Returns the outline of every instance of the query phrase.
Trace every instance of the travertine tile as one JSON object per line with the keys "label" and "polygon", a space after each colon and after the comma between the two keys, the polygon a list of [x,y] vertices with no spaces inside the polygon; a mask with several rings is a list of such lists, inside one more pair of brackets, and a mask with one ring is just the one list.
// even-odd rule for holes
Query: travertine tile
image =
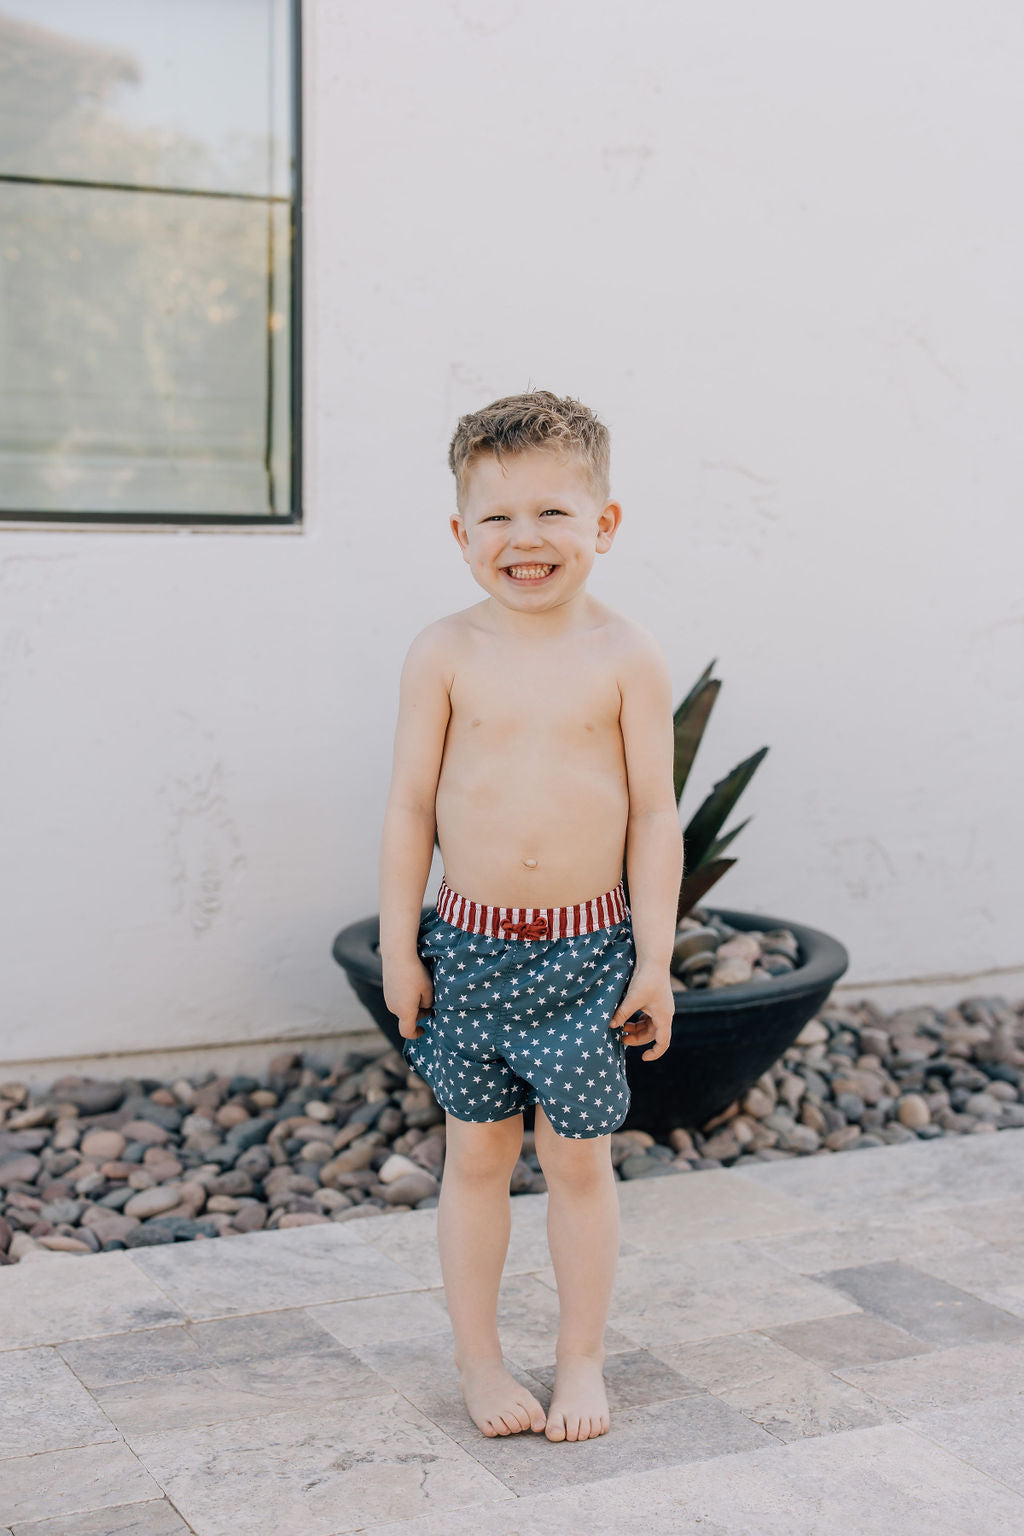
{"label": "travertine tile", "polygon": [[128,1250],[82,1256],[58,1256],[44,1261],[0,1267],[0,1351],[154,1327],[183,1320],[182,1312],[149,1276],[136,1267]]}
{"label": "travertine tile", "polygon": [[[702,1389],[648,1350],[631,1350],[623,1353],[608,1353],[605,1361],[604,1376],[610,1411],[614,1416],[620,1410],[648,1405],[698,1394]],[[554,1389],[555,1365],[547,1365],[533,1370],[533,1375],[550,1390]]]}
{"label": "travertine tile", "polygon": [[622,1235],[641,1251],[653,1253],[687,1252],[699,1244],[815,1229],[822,1225],[822,1215],[798,1201],[752,1184],[731,1170],[707,1170],[696,1177],[691,1174],[670,1178],[626,1181],[618,1185]]}
{"label": "travertine tile", "polygon": [[833,1215],[840,1199],[846,1216],[874,1220],[889,1214],[898,1219],[908,1213],[972,1206],[980,1188],[989,1199],[1018,1196],[1024,1180],[1024,1130],[1005,1130],[989,1136],[954,1136],[857,1151],[855,1174],[833,1166],[834,1157],[805,1157],[762,1165],[748,1164],[732,1172],[774,1192],[801,1201],[828,1217]]}
{"label": "travertine tile", "polygon": [[0,1463],[0,1520],[10,1525],[59,1518],[123,1503],[160,1499],[161,1490],[122,1441],[45,1452],[10,1459]]}
{"label": "travertine tile", "polygon": [[935,1250],[972,1249],[982,1246],[980,1240],[940,1215],[905,1212],[899,1218],[890,1214],[883,1219],[864,1219],[822,1226],[812,1231],[755,1240],[751,1245],[768,1257],[797,1273],[811,1275],[855,1265],[892,1260],[915,1261],[918,1254]]}
{"label": "travertine tile", "polygon": [[1019,1318],[1024,1320],[1024,1242],[1001,1247],[988,1243],[967,1249],[934,1250],[913,1257],[914,1267]]}
{"label": "travertine tile", "polygon": [[[610,1314],[611,1326],[637,1343],[654,1348],[667,1343],[680,1342],[856,1310],[853,1304],[837,1291],[787,1271],[741,1243],[700,1246],[688,1254],[631,1256],[620,1260]],[[540,1278],[547,1283],[554,1277],[542,1272]]]}
{"label": "travertine tile", "polygon": [[[458,1513],[375,1527],[371,1536],[536,1536],[552,1536],[552,1532],[591,1536],[890,1536],[980,1536],[1017,1536],[1024,1527],[1024,1499],[898,1424],[889,1424],[716,1458],[617,1476],[582,1486],[545,1490],[503,1506],[483,1506]],[[584,1451],[589,1443],[569,1449]]]}
{"label": "travertine tile", "polygon": [[627,1469],[633,1471],[708,1457],[718,1458],[769,1443],[771,1438],[744,1416],[711,1396],[703,1394],[617,1412],[609,1433],[581,1442],[553,1442],[542,1433],[490,1438],[481,1436],[466,1445],[477,1459],[514,1492],[521,1495],[609,1478]]}
{"label": "travertine tile", "polygon": [[938,1213],[957,1227],[998,1247],[1014,1247],[1024,1244],[1024,1194],[1011,1194],[996,1198],[977,1199],[969,1204],[942,1208]]}
{"label": "travertine tile", "polygon": [[194,1320],[281,1309],[384,1293],[421,1288],[425,1282],[352,1235],[355,1224],[328,1224],[134,1250],[131,1257]]}
{"label": "travertine tile", "polygon": [[[356,1353],[382,1378],[450,1436],[460,1440],[487,1439],[469,1416],[461,1391],[459,1374],[454,1362],[450,1333],[412,1336],[406,1340],[355,1346]],[[546,1407],[549,1395],[541,1383],[521,1363],[505,1354],[507,1369]]]}
{"label": "travertine tile", "polygon": [[97,1510],[86,1514],[70,1515],[28,1524],[18,1523],[13,1536],[189,1536],[188,1526],[166,1500],[159,1499]]}
{"label": "travertine tile", "polygon": [[768,1336],[787,1348],[828,1370],[845,1365],[861,1365],[930,1352],[934,1346],[869,1313],[860,1312],[790,1324],[766,1330]]}
{"label": "travertine tile", "polygon": [[857,1367],[841,1367],[833,1373],[903,1414],[912,1414],[987,1398],[1014,1395],[1024,1391],[1024,1341],[1014,1340],[1000,1343],[970,1344],[898,1360]]}
{"label": "travertine tile", "polygon": [[388,1519],[405,1518],[427,1511],[453,1511],[464,1505],[503,1497],[503,1487],[470,1456],[398,1394],[382,1397],[329,1403],[206,1427],[133,1437],[131,1446],[199,1536],[338,1536]]}
{"label": "travertine tile", "polygon": [[132,1381],[214,1365],[258,1364],[270,1354],[277,1358],[308,1354],[333,1344],[332,1336],[316,1322],[318,1313],[297,1309],[180,1325],[64,1344],[58,1350],[89,1390],[115,1386]]}
{"label": "travertine tile", "polygon": [[307,1315],[342,1343],[352,1345],[399,1341],[424,1334],[450,1332],[450,1325],[442,1287],[430,1290],[390,1294],[322,1305],[309,1309]]}
{"label": "travertine tile", "polygon": [[808,1436],[848,1430],[887,1421],[893,1416],[881,1404],[760,1333],[752,1332],[664,1348],[657,1352],[683,1374],[753,1420],[782,1441]]}
{"label": "travertine tile", "polygon": [[825,1273],[816,1277],[820,1282],[848,1295],[860,1306],[927,1341],[943,1346],[990,1340],[1024,1338],[1024,1322],[962,1290],[936,1279],[911,1265],[893,1261],[857,1266]]}
{"label": "travertine tile", "polygon": [[325,1336],[323,1342],[311,1353],[275,1355],[271,1350],[262,1358],[197,1367],[95,1389],[96,1401],[126,1439],[163,1430],[192,1428],[297,1407],[386,1394],[389,1386],[350,1350]]}
{"label": "travertine tile", "polygon": [[98,1407],[86,1389],[52,1348],[32,1348],[0,1353],[0,1463],[6,1458],[118,1440],[117,1431]]}
{"label": "travertine tile", "polygon": [[1012,1397],[992,1399],[919,1414],[907,1421],[907,1428],[928,1438],[979,1470],[1024,1495],[1024,1394]]}

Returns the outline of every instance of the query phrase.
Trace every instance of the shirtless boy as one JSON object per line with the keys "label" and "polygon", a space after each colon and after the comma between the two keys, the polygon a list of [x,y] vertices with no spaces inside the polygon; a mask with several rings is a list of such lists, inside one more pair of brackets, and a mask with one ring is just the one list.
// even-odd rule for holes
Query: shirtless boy
{"label": "shirtless boy", "polygon": [[[623,511],[609,495],[609,433],[585,406],[542,390],[498,401],[460,420],[448,456],[457,486],[451,530],[485,600],[427,625],[413,640],[403,664],[392,774],[380,854],[381,947],[385,1001],[400,1022],[405,1059],[426,1079],[446,1113],[446,1155],[438,1207],[438,1243],[457,1364],[468,1412],[487,1436],[542,1431],[552,1440],[586,1440],[610,1429],[603,1375],[605,1329],[619,1247],[619,1209],[609,1141],[629,1109],[624,1046],[650,1045],[642,1059],[654,1060],[668,1048],[674,1007],[669,972],[684,848],[673,786],[672,688],[665,659],[649,631],[591,596],[585,586],[596,556],[610,551]],[[495,1314],[510,1230],[510,1177],[522,1147],[524,1105],[536,1103],[535,1146],[549,1191],[547,1231],[560,1305],[554,1390],[548,1410],[504,1367]],[[445,867],[436,906],[420,920],[436,830]],[[624,856],[631,906],[623,900]]]}

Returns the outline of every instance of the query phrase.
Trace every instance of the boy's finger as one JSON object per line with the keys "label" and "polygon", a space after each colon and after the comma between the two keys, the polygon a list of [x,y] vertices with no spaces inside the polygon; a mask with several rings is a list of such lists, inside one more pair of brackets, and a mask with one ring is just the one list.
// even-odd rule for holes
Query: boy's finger
{"label": "boy's finger", "polygon": [[646,1060],[656,1060],[666,1052],[672,1042],[671,1025],[662,1035],[661,1039],[655,1032],[655,1044],[650,1051],[644,1052],[641,1059]]}

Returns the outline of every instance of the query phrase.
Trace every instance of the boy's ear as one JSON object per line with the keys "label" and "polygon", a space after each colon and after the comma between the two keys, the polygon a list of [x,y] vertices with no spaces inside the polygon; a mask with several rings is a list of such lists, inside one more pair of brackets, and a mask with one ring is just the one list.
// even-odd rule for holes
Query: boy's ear
{"label": "boy's ear", "polygon": [[605,552],[610,548],[616,532],[620,524],[622,516],[622,507],[617,501],[609,501],[605,505],[598,517],[597,525],[598,533],[596,547],[597,552]]}
{"label": "boy's ear", "polygon": [[459,545],[464,558],[468,560],[468,536],[460,514],[451,514],[450,523],[451,530]]}

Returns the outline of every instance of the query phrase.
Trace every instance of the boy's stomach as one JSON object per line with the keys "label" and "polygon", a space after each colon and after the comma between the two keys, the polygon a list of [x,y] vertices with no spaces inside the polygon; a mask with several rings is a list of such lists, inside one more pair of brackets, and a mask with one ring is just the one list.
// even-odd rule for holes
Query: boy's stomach
{"label": "boy's stomach", "polygon": [[438,836],[447,884],[459,894],[483,904],[526,907],[570,906],[612,890],[622,878],[628,815],[628,789],[618,774],[604,776],[563,763],[540,775],[532,764],[529,779],[510,762],[497,765],[486,783],[470,782],[453,774],[442,774],[435,801]]}

